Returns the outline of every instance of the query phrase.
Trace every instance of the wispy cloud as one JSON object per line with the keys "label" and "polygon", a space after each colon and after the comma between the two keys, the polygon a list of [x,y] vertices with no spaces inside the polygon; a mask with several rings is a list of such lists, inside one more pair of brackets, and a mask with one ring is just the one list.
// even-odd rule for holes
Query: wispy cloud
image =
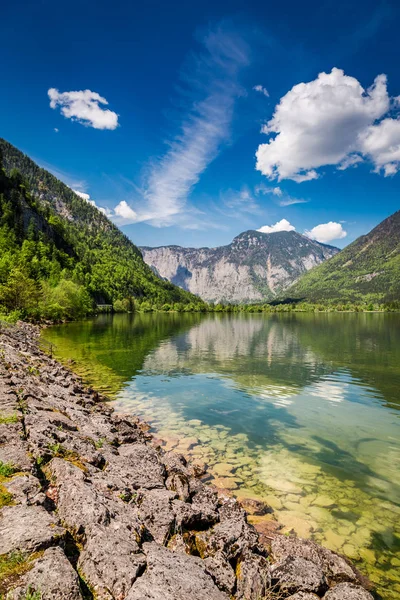
{"label": "wispy cloud", "polygon": [[267,97],[270,95],[267,89],[263,86],[259,84],[253,87],[253,90],[262,94]]}
{"label": "wispy cloud", "polygon": [[239,35],[221,26],[203,36],[201,52],[189,58],[182,76],[183,87],[178,100],[186,103],[185,117],[177,125],[179,131],[167,140],[168,150],[164,155],[150,165],[143,190],[142,199],[131,208],[134,215],[125,219],[125,223],[131,222],[146,221],[155,226],[166,226],[178,223],[184,223],[194,215],[187,216],[189,196],[202,174],[219,153],[224,145],[229,143],[236,99],[244,93],[239,81],[240,72],[249,62],[249,51],[247,45]]}
{"label": "wispy cloud", "polygon": [[278,202],[279,206],[284,207],[291,206],[289,205],[308,203],[310,200],[299,198],[293,197],[289,195],[285,192],[278,186],[272,187],[261,183],[255,187],[255,191],[256,195],[272,195],[281,199]]}

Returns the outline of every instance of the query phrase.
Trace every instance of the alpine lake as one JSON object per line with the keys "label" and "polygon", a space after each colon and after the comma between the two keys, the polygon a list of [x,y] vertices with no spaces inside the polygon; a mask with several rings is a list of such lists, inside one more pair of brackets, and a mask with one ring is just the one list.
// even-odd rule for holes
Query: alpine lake
{"label": "alpine lake", "polygon": [[300,537],[308,537],[350,558],[373,581],[381,598],[392,600],[400,598],[400,313],[305,313],[230,315],[138,313],[119,315],[101,315],[94,319],[46,328],[41,335],[54,345],[54,356],[65,364],[69,364],[86,382],[107,395],[117,411],[134,414],[148,422],[162,445],[206,464],[212,483],[238,497],[264,500],[275,510],[273,514],[248,518],[255,525],[276,518],[283,526],[283,532],[295,531]]}

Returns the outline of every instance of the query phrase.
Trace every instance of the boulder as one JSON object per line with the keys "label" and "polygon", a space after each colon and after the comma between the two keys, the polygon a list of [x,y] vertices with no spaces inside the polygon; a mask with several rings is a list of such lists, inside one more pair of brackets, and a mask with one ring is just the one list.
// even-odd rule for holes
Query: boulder
{"label": "boulder", "polygon": [[79,557],[78,567],[85,580],[96,594],[96,598],[103,599],[124,598],[139,575],[144,571],[146,564],[145,556],[141,553],[133,532],[123,525],[114,524],[108,527],[99,526],[91,533],[84,548]]}
{"label": "boulder", "polygon": [[325,592],[328,586],[324,575],[322,569],[309,560],[293,556],[289,556],[271,568],[271,582],[273,586],[277,586],[282,591],[292,594],[296,592],[313,592],[321,596]]}
{"label": "boulder", "polygon": [[275,559],[281,560],[289,556],[295,556],[303,558],[312,562],[321,568],[327,580],[329,585],[345,581],[357,582],[357,575],[353,569],[344,558],[329,550],[320,546],[313,541],[300,538],[277,535],[271,543],[271,549]]}
{"label": "boulder", "polygon": [[175,553],[154,543],[147,543],[143,545],[147,558],[147,568],[145,572],[133,585],[126,599],[129,600],[229,600],[229,596],[217,588],[211,576],[207,573],[204,563],[198,558],[180,553]]}
{"label": "boulder", "polygon": [[236,567],[237,585],[236,598],[239,600],[259,600],[265,597],[267,589],[271,586],[271,578],[269,565],[265,557],[247,551],[239,560]]}
{"label": "boulder", "polygon": [[164,488],[165,468],[160,461],[158,453],[151,446],[144,444],[125,444],[118,449],[119,455],[114,458],[114,460],[107,465],[104,472],[119,479],[121,483],[121,487],[128,487],[133,489],[146,488],[144,489]]}
{"label": "boulder", "polygon": [[348,582],[344,582],[336,585],[327,592],[324,597],[324,600],[373,600],[373,597],[370,593],[360,586]]}
{"label": "boulder", "polygon": [[236,583],[236,578],[234,570],[226,558],[221,552],[217,552],[213,557],[209,557],[204,560],[204,563],[206,570],[212,577],[219,589],[228,593],[228,594],[232,594]]}
{"label": "boulder", "polygon": [[57,543],[60,538],[64,536],[65,530],[58,525],[58,520],[55,514],[48,513],[45,509],[40,506],[29,506],[24,504],[13,506],[7,506],[2,509],[0,515],[0,529],[1,553],[6,554],[13,551],[22,551],[33,552]]}
{"label": "boulder", "polygon": [[154,489],[152,490],[140,490],[137,497],[138,513],[139,518],[151,534],[154,540],[160,544],[164,545],[171,534],[173,530],[175,521],[175,513],[172,506],[172,502],[176,497],[176,493],[165,489]]}
{"label": "boulder", "polygon": [[11,592],[13,600],[25,600],[28,596],[28,592],[39,592],[41,600],[76,600],[82,600],[78,576],[60,547],[47,548],[42,557],[35,561],[33,568],[25,575],[20,583],[19,587]]}

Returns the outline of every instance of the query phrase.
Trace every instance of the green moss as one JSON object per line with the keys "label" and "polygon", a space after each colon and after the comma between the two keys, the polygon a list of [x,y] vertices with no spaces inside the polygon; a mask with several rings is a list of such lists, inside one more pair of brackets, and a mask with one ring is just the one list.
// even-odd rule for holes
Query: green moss
{"label": "green moss", "polygon": [[0,478],[8,478],[12,476],[16,471],[15,467],[10,463],[5,463],[1,461],[0,462]]}
{"label": "green moss", "polygon": [[[37,552],[29,555],[19,551],[15,551],[7,554],[0,555],[0,598],[10,590],[11,588],[16,586],[20,577],[27,572],[33,567],[34,561],[38,559],[44,552]],[[29,596],[27,591],[26,600],[40,600],[41,596]]]}
{"label": "green moss", "polygon": [[16,423],[18,422],[18,418],[17,414],[9,415],[4,415],[0,413],[0,424],[11,424]]}
{"label": "green moss", "polygon": [[13,503],[13,497],[11,493],[9,493],[7,489],[0,483],[0,508],[14,504]]}

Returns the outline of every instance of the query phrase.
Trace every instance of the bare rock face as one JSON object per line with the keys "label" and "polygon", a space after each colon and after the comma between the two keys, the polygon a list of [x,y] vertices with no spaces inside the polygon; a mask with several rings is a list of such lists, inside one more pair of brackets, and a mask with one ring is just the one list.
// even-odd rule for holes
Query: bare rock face
{"label": "bare rock face", "polygon": [[0,529],[1,553],[6,554],[13,551],[32,552],[57,543],[64,536],[65,532],[64,528],[60,527],[56,515],[49,514],[45,509],[40,506],[30,506],[21,504],[16,506],[5,506],[0,513]]}
{"label": "bare rock face", "polygon": [[269,565],[265,557],[251,552],[246,552],[240,559],[237,564],[236,570],[237,578],[237,588],[236,597],[241,600],[258,600],[265,597],[271,585],[271,575]]}
{"label": "bare rock face", "polygon": [[126,600],[189,600],[229,600],[229,596],[218,589],[212,578],[207,572],[204,563],[198,558],[179,553],[175,553],[158,545],[145,543],[143,547],[147,557],[147,570],[133,585]]}
{"label": "bare rock face", "polygon": [[324,600],[373,600],[373,596],[363,588],[359,586],[347,582],[338,584],[329,590],[324,596]]}
{"label": "bare rock face", "polygon": [[167,246],[154,248],[146,247],[141,248],[145,262],[160,276],[208,301],[252,302],[272,299],[291,285],[304,273],[337,253],[338,249],[312,240],[296,232],[277,232],[269,234],[250,230],[239,235],[227,246],[212,248],[185,248],[177,246]]}
{"label": "bare rock face", "polygon": [[78,576],[60,547],[53,547],[46,550],[41,558],[36,561],[32,569],[24,576],[20,586],[13,591],[13,600],[26,600],[28,592],[34,593],[35,592],[40,593],[41,600],[76,600],[82,600]]}
{"label": "bare rock face", "polygon": [[271,570],[271,574],[272,584],[279,587],[280,590],[290,593],[299,592],[313,592],[320,595],[328,588],[325,577],[320,567],[305,559],[298,557],[290,556],[273,566]]}
{"label": "bare rock face", "polygon": [[209,557],[204,560],[207,572],[211,575],[218,587],[229,594],[233,592],[236,582],[235,572],[223,553],[219,552],[212,557]]}

